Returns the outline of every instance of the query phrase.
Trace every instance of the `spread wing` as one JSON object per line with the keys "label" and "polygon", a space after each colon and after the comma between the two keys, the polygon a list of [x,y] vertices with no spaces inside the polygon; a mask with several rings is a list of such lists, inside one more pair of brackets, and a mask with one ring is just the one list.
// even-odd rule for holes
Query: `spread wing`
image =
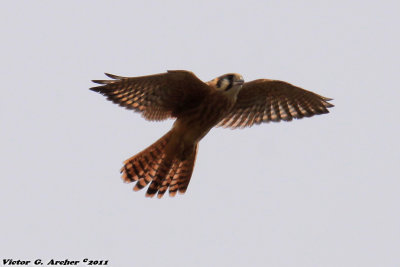
{"label": "spread wing", "polygon": [[245,83],[238,95],[237,101],[231,112],[225,118],[221,120],[218,126],[233,128],[244,127],[248,127],[253,125],[271,121],[278,122],[282,120],[290,122],[293,118],[300,119],[304,117],[309,117],[320,114],[329,113],[328,108],[333,107],[328,101],[332,100],[282,81],[264,79],[260,79]]}
{"label": "spread wing", "polygon": [[98,92],[107,97],[107,99],[121,106],[141,113],[147,120],[162,120],[173,117],[177,117],[182,111],[189,109],[198,105],[209,91],[210,87],[195,76],[192,72],[177,70],[159,74],[137,77],[123,77],[105,73],[113,80],[94,80],[92,81],[102,85],[100,86],[89,88],[94,91]]}

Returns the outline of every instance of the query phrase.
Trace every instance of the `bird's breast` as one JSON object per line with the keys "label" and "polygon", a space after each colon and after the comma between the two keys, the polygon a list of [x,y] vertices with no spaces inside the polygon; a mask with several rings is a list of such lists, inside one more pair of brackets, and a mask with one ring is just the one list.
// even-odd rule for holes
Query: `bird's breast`
{"label": "bird's breast", "polygon": [[227,113],[231,110],[235,102],[223,95],[213,94],[206,98],[200,105],[193,109],[182,113],[182,115],[178,117],[174,125],[175,130],[182,136],[185,141],[190,142],[196,143],[202,139],[219,121],[225,117]]}

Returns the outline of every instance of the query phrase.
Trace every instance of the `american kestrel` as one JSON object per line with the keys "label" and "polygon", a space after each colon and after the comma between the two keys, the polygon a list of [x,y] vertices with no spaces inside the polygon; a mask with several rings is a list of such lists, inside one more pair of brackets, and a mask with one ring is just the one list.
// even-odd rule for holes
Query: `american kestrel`
{"label": "american kestrel", "polygon": [[152,197],[156,194],[160,199],[169,188],[169,196],[175,196],[177,192],[185,193],[191,178],[195,162],[199,141],[215,126],[235,129],[247,127],[264,122],[290,121],[294,118],[299,119],[329,112],[327,108],[334,107],[329,103],[330,99],[279,80],[259,79],[245,83],[241,75],[233,73],[223,75],[205,83],[195,76],[192,72],[181,70],[175,70],[159,74],[137,77],[123,77],[105,73],[111,80],[92,80],[102,86],[89,88],[104,95],[108,99],[121,106],[141,113],[144,118],[151,121],[158,121],[172,118],[176,119],[171,130],[149,147],[125,161],[121,170],[123,181],[136,183],[133,189],[137,191],[143,188],[151,182],[145,196]]}

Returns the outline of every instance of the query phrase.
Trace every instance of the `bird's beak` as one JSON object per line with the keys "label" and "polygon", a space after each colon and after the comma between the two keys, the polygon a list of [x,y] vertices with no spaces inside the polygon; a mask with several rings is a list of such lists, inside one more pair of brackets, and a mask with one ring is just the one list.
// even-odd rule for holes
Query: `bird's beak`
{"label": "bird's beak", "polygon": [[236,81],[235,80],[234,85],[243,85],[244,84],[244,80],[242,79]]}

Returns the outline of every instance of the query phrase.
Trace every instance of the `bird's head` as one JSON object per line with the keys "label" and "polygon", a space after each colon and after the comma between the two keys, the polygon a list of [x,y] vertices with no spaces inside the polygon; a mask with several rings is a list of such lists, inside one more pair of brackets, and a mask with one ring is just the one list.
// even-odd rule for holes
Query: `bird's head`
{"label": "bird's head", "polygon": [[238,93],[242,86],[244,82],[243,77],[239,74],[234,73],[230,73],[221,76],[214,79],[209,82],[209,85],[213,86],[217,91],[228,92],[233,92]]}

